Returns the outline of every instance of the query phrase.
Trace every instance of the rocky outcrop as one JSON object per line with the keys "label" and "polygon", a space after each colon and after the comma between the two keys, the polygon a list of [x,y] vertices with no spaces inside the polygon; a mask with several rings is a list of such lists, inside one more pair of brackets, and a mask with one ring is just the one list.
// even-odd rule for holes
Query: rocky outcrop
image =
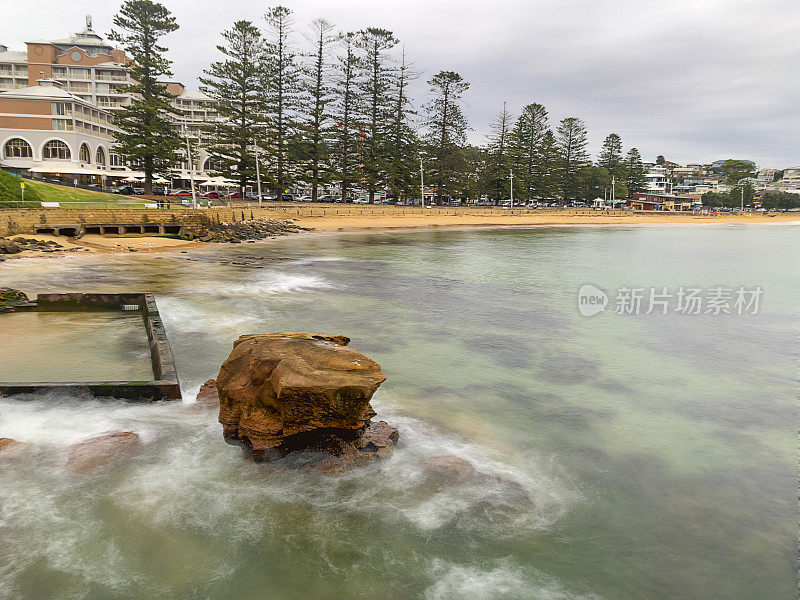
{"label": "rocky outcrop", "polygon": [[196,404],[203,407],[210,408],[215,408],[219,406],[219,398],[217,386],[215,379],[208,379],[200,388],[196,397]]}
{"label": "rocky outcrop", "polygon": [[30,301],[26,295],[19,290],[11,288],[0,288],[0,312],[9,311],[13,311],[16,306],[29,303]]}
{"label": "rocky outcrop", "polygon": [[278,220],[263,218],[253,218],[252,212],[247,210],[233,212],[234,216],[240,213],[242,221],[225,222],[209,219],[203,220],[199,225],[188,228],[185,235],[190,239],[194,239],[204,242],[236,243],[259,240],[271,237],[286,235],[309,230],[295,224],[292,219]]}
{"label": "rocky outcrop", "polygon": [[223,364],[216,380],[220,405],[219,418],[226,442],[244,445],[256,460],[273,460],[297,451],[310,451],[324,454],[325,465],[320,470],[335,471],[388,455],[398,438],[398,431],[384,422],[370,423],[375,414],[370,404],[371,397],[385,379],[379,365],[365,356],[347,347],[348,337],[303,333],[279,333],[264,335],[246,335],[238,339],[230,356]]}
{"label": "rocky outcrop", "polygon": [[66,468],[76,473],[87,473],[129,456],[141,448],[142,444],[139,435],[133,432],[111,431],[69,446]]}

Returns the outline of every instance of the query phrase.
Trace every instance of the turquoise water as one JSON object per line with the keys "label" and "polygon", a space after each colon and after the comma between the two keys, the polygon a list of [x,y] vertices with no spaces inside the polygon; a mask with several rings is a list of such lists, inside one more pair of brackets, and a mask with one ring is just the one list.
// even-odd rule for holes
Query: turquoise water
{"label": "turquoise water", "polygon": [[[7,261],[0,265],[0,283],[27,291],[155,291],[188,399],[218,368],[240,333],[307,330],[350,335],[353,347],[380,362],[388,378],[372,402],[381,417],[401,427],[401,442],[392,459],[336,479],[244,463],[237,449],[224,444],[215,415],[182,405],[145,406],[52,396],[0,399],[0,435],[33,443],[26,457],[0,462],[0,597],[26,598],[537,599],[743,599],[796,597],[797,449],[798,227],[794,226],[708,226],[553,228],[311,236],[263,244],[219,247],[188,254],[80,257]],[[758,315],[615,315],[612,296],[621,287],[762,287]],[[89,477],[70,476],[61,466],[67,443],[110,429],[136,430],[147,443],[141,455]],[[510,502],[491,482],[446,486],[431,482],[420,462],[441,453],[461,455],[487,474],[517,481],[533,499],[533,505]],[[580,316],[576,293],[586,283],[612,294],[609,309],[592,317]]]}

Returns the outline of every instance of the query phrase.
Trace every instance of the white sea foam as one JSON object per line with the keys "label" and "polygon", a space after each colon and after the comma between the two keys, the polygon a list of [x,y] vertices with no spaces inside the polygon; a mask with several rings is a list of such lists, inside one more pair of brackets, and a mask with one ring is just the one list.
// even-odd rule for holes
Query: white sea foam
{"label": "white sea foam", "polygon": [[334,287],[331,283],[319,277],[311,275],[264,270],[258,272],[253,277],[243,281],[238,279],[236,284],[224,281],[211,284],[195,285],[184,289],[184,292],[197,293],[220,296],[254,296],[288,294],[316,289],[322,289]]}
{"label": "white sea foam", "polygon": [[491,568],[482,568],[474,566],[467,566],[436,560],[431,567],[431,574],[435,581],[424,592],[425,600],[601,600],[596,594],[577,595],[564,591],[556,580],[530,567],[522,567],[509,560],[500,560]]}

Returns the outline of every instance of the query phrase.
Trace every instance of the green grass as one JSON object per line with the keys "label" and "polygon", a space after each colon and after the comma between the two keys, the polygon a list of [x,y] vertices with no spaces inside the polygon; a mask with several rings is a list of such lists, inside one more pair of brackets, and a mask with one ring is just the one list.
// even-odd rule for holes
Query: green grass
{"label": "green grass", "polygon": [[[71,208],[87,208],[105,205],[111,208],[144,208],[144,200],[131,201],[130,197],[95,191],[18,178],[0,170],[0,208],[41,208],[40,202],[58,202],[62,207]],[[25,202],[21,201],[21,190],[19,186],[20,181],[25,184]]]}
{"label": "green grass", "polygon": [[25,180],[27,194],[29,188],[33,189],[38,195],[41,201],[46,202],[59,202],[63,203],[74,202],[89,202],[94,203],[98,202],[113,203],[118,203],[122,197],[117,195],[102,192],[98,192],[35,181]]}

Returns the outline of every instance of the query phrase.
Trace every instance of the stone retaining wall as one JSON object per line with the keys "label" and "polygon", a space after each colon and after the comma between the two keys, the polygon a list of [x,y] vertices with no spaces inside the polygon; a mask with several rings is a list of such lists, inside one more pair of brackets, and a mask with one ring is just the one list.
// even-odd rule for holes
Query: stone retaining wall
{"label": "stone retaining wall", "polygon": [[[246,220],[263,217],[272,218],[287,218],[292,216],[283,210],[251,208],[222,208],[196,210],[178,209],[170,210],[147,209],[143,210],[118,208],[114,209],[71,209],[65,208],[43,209],[0,209],[0,237],[15,235],[33,235],[37,229],[46,229],[48,225],[102,226],[115,225],[181,225],[184,231],[200,228],[211,220],[228,222]],[[146,227],[147,231],[154,228]]]}

